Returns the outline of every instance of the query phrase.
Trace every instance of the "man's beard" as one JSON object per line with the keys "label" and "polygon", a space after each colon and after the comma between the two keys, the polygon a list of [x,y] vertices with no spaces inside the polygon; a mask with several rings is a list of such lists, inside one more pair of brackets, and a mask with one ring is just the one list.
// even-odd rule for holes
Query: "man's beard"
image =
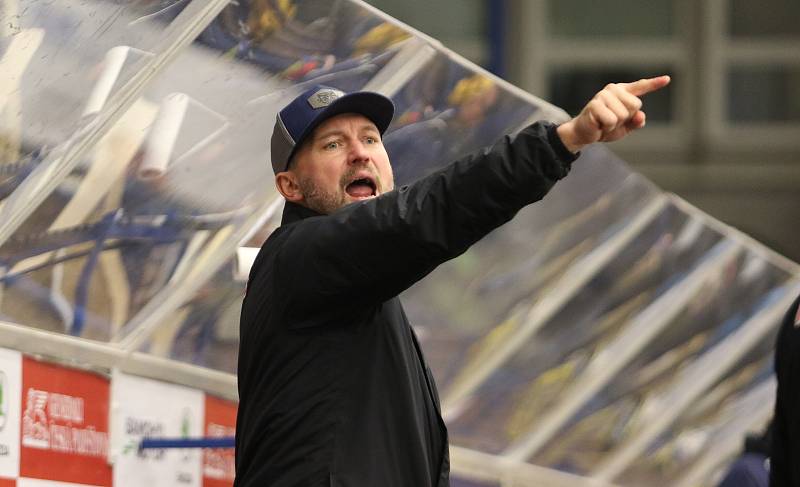
{"label": "man's beard", "polygon": [[326,191],[322,188],[311,178],[298,178],[298,185],[302,194],[303,194],[306,206],[315,211],[322,214],[330,214],[346,204],[346,195],[343,191],[338,194]]}
{"label": "man's beard", "polygon": [[[345,189],[359,171],[365,167],[353,166],[342,176],[338,188],[340,192],[335,192],[327,191],[321,187],[310,177],[304,177],[298,178],[298,184],[303,195],[306,206],[315,211],[322,214],[330,214],[349,203],[347,198],[348,196]],[[379,174],[374,170],[367,168],[368,171],[372,176],[376,186],[376,195],[382,191],[383,184]]]}

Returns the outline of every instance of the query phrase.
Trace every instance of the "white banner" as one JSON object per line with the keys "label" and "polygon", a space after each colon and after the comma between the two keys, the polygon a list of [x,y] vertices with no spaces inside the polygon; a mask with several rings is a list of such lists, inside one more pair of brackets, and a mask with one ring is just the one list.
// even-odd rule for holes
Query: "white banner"
{"label": "white banner", "polygon": [[21,373],[22,367],[21,354],[16,351],[0,349],[0,477],[9,478],[15,478],[19,475],[20,453],[20,437]]}
{"label": "white banner", "polygon": [[204,408],[204,396],[200,391],[120,373],[115,371],[112,377],[111,407],[112,411],[111,434],[111,458],[114,463],[114,487],[151,487],[172,487],[177,486],[200,487],[202,482],[202,451],[198,449],[160,449],[139,451],[138,447],[142,438],[170,438],[199,437],[203,435]]}

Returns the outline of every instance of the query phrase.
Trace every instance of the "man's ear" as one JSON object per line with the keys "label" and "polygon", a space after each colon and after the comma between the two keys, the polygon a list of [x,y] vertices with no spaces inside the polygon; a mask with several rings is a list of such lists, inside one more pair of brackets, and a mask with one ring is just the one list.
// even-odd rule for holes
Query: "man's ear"
{"label": "man's ear", "polygon": [[303,200],[304,196],[301,191],[300,187],[298,183],[296,174],[291,171],[284,171],[275,175],[275,183],[278,190],[283,196],[288,201],[297,203]]}

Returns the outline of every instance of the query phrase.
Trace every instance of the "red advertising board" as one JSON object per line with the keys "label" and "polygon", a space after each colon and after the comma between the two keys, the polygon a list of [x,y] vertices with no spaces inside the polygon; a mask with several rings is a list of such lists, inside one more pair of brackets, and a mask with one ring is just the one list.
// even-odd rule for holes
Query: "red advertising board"
{"label": "red advertising board", "polygon": [[111,486],[112,471],[107,461],[109,438],[108,434],[110,382],[97,375],[47,364],[24,357],[22,369],[22,414],[20,444],[20,476],[30,478],[104,486]]}
{"label": "red advertising board", "polygon": [[10,479],[0,478],[0,487],[16,487],[16,480],[12,479]]}
{"label": "red advertising board", "polygon": [[[235,466],[234,449],[229,448],[225,449],[203,449],[203,487],[229,487],[233,485]],[[206,395],[205,404],[205,417],[204,432],[206,437],[234,437],[235,430],[237,407],[236,403]]]}

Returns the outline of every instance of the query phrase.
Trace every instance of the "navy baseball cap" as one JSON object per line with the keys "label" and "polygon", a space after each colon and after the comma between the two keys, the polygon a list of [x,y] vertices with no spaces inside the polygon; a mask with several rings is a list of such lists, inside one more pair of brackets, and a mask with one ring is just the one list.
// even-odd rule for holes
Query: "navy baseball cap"
{"label": "navy baseball cap", "polygon": [[305,139],[313,133],[314,129],[327,119],[345,113],[355,113],[363,115],[374,123],[382,135],[388,127],[394,114],[394,105],[390,99],[378,93],[370,92],[356,92],[347,94],[339,90],[325,86],[315,86],[297,97],[278,113],[271,138],[271,157],[274,174],[287,170],[292,157]]}

